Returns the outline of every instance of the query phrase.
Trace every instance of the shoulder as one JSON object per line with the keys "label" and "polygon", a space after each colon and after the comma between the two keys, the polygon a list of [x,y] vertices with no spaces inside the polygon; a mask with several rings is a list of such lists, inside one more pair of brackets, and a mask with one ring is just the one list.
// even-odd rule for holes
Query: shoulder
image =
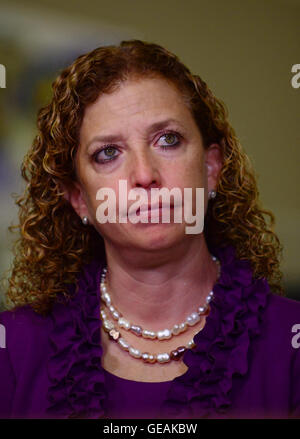
{"label": "shoulder", "polygon": [[277,311],[282,310],[291,312],[291,313],[299,316],[300,310],[300,301],[283,296],[274,293],[270,293],[269,298],[270,304],[272,308],[272,309]]}
{"label": "shoulder", "polygon": [[296,327],[295,325],[300,325],[300,301],[299,301],[275,294],[270,292],[267,296],[267,302],[261,318],[262,330],[262,335],[266,337],[269,341],[278,346],[281,344],[286,347],[291,346],[291,337],[294,332]]}
{"label": "shoulder", "polygon": [[52,325],[50,315],[46,316],[43,316],[37,313],[28,305],[11,310],[4,311],[0,313],[1,346],[2,355],[9,357],[13,365],[23,364],[26,357],[29,361],[30,355],[33,362],[46,348],[48,339],[51,331]]}
{"label": "shoulder", "polygon": [[273,326],[275,331],[277,327],[277,329],[281,331],[284,329],[289,328],[292,330],[292,326],[300,324],[300,301],[277,295],[273,293],[269,293],[268,302],[266,309],[266,318],[269,324]]}
{"label": "shoulder", "polygon": [[278,355],[280,351],[286,358],[293,362],[297,361],[299,364],[299,374],[300,372],[300,301],[270,293],[268,299],[268,301],[262,323],[263,327],[262,333],[264,338],[268,341],[269,345]]}
{"label": "shoulder", "polygon": [[46,330],[49,326],[50,320],[50,316],[43,316],[34,311],[28,304],[24,306],[20,307],[13,310],[8,310],[0,312],[0,324],[5,328],[6,336],[15,338],[16,337],[20,338],[25,339],[30,335],[42,335],[43,329]]}
{"label": "shoulder", "polygon": [[[251,352],[250,356],[254,362],[265,370],[272,370],[275,375],[284,377],[288,380],[296,377],[297,373],[300,375],[300,302],[283,296],[280,296],[270,291],[257,302],[257,297],[253,296],[248,297],[246,318],[244,321],[247,326],[251,328],[258,317],[259,324],[256,328],[251,346]],[[256,304],[259,304],[259,312]]]}
{"label": "shoulder", "polygon": [[[78,321],[86,317],[86,313],[90,311],[89,308],[94,307],[96,299],[98,300],[98,288],[103,261],[100,262],[96,259],[85,265],[79,274],[75,283],[67,285],[69,294],[68,298],[62,297],[54,301],[47,315],[43,315],[37,312],[28,304],[11,310],[7,310],[0,312],[0,329],[6,336],[6,344],[9,350],[13,350],[17,346],[21,344],[27,345],[35,343],[37,350],[44,340],[50,337],[53,330],[59,325],[66,330],[71,325],[74,320]],[[86,312],[81,312],[84,308]]]}
{"label": "shoulder", "polygon": [[4,311],[0,313],[0,418],[4,418],[9,417],[14,403],[16,392],[20,395],[27,387],[28,383],[33,386],[34,376],[36,377],[43,374],[45,362],[49,352],[49,345],[50,321],[49,317],[44,317],[38,314],[28,305],[9,311]]}
{"label": "shoulder", "polygon": [[[262,317],[262,326],[261,337],[264,354],[264,358],[268,357],[273,361],[272,368],[284,366],[287,374],[295,379],[300,376],[300,302],[296,300],[270,293],[265,311]],[[299,395],[300,393],[300,382],[299,384]]]}
{"label": "shoulder", "polygon": [[289,298],[275,295],[271,295],[269,299],[269,305],[267,308],[267,320],[270,328],[269,335],[269,344],[274,352],[272,368],[277,367],[277,364],[286,363],[286,368],[280,370],[285,371],[285,374],[277,374],[278,380],[283,381],[289,378],[291,394],[290,395],[290,416],[300,418],[300,302]]}

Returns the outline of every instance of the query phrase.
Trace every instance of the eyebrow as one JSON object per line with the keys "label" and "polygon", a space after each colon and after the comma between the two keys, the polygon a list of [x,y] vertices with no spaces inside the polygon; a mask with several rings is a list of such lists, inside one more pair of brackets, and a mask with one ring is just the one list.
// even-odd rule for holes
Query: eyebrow
{"label": "eyebrow", "polygon": [[[174,123],[182,127],[182,129],[186,129],[185,128],[182,124],[182,123],[177,120],[172,118],[167,118],[169,119],[162,120],[154,123],[150,125],[147,129],[147,134],[151,134],[153,132],[157,130],[162,129],[169,125],[169,124]],[[87,144],[86,148],[88,148],[93,142],[98,141],[106,143],[110,143],[118,141],[123,138],[122,137],[122,136],[118,134],[113,134],[115,135],[97,135],[92,138]]]}

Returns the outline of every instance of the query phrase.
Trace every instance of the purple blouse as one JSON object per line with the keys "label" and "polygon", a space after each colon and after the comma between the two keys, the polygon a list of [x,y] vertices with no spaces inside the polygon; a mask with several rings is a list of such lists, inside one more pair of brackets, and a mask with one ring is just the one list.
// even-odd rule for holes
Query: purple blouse
{"label": "purple blouse", "polygon": [[99,292],[100,276],[105,260],[96,260],[86,266],[78,278],[79,288],[75,293],[75,285],[70,286],[71,300],[56,301],[50,313],[45,317],[35,313],[29,305],[0,313],[0,322],[5,328],[6,347],[0,347],[0,418],[127,418],[170,419],[215,418],[277,418],[300,417],[300,349],[292,339],[298,335],[292,329],[294,325],[300,324],[300,302],[271,293],[266,279],[253,279],[250,263],[236,259],[233,247],[215,249],[214,253],[221,261],[221,275],[213,290],[214,295],[204,328],[194,337],[195,347],[185,352],[183,359],[188,368],[184,374],[168,382],[156,383],[137,382],[119,378],[104,370],[101,365],[100,298]]}

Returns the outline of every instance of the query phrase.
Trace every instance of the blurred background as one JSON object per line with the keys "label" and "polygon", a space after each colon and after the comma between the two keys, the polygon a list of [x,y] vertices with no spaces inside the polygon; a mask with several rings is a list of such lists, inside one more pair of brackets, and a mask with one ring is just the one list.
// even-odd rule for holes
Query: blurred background
{"label": "blurred background", "polygon": [[51,94],[51,83],[61,70],[81,54],[102,45],[116,44],[125,39],[140,39],[160,44],[175,53],[192,71],[204,79],[217,97],[223,100],[228,108],[230,121],[256,169],[261,198],[264,206],[276,215],[276,230],[284,246],[283,272],[287,296],[300,300],[300,275],[298,253],[300,245],[299,172],[300,120],[300,90],[292,87],[292,65],[300,63],[300,0],[184,0],[138,0],[91,1],[73,0],[26,0],[0,0],[0,63],[6,68],[6,88],[0,88],[0,276],[12,264],[11,239],[6,227],[17,222],[17,210],[14,204],[13,194],[20,194],[24,187],[19,173],[22,159],[31,144],[36,131],[36,120],[37,110],[49,101]]}

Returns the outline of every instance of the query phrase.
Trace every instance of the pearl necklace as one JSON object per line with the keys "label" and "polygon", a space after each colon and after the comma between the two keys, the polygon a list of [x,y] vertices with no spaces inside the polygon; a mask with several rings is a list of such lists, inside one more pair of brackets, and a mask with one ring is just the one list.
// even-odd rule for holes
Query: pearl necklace
{"label": "pearl necklace", "polygon": [[[210,310],[209,304],[215,294],[211,291],[206,298],[204,306],[200,306],[197,311],[190,314],[184,322],[174,325],[172,329],[165,329],[156,332],[144,329],[141,326],[133,325],[121,315],[121,314],[112,304],[110,295],[107,290],[106,279],[107,267],[104,267],[102,272],[100,285],[101,299],[105,304],[109,310],[113,318],[118,321],[118,326],[131,332],[137,336],[141,336],[146,339],[157,339],[160,341],[171,338],[173,335],[177,335],[183,332],[200,321],[201,317],[207,316]],[[128,343],[116,328],[113,321],[109,320],[103,308],[100,311],[104,331],[108,333],[109,338],[113,341],[117,342],[121,348],[129,353],[133,358],[140,359],[148,363],[165,363],[171,360],[179,360],[187,349],[191,349],[195,346],[194,339],[190,340],[186,346],[180,346],[169,353],[151,354],[147,352],[143,353],[136,349]],[[217,280],[219,279],[220,273],[220,263],[216,257],[212,256],[213,261],[217,263],[218,267],[218,273]]]}
{"label": "pearl necklace", "polygon": [[[101,299],[106,305],[114,319],[118,321],[118,325],[122,328],[146,339],[156,339],[161,340],[170,339],[173,335],[178,335],[197,323],[198,323],[203,315],[207,315],[208,305],[213,297],[213,291],[210,292],[206,298],[204,306],[200,306],[197,311],[190,314],[185,321],[179,324],[175,324],[172,329],[165,329],[157,331],[157,332],[145,329],[137,325],[133,325],[126,319],[122,315],[112,304],[111,297],[107,290],[106,279],[107,267],[104,267],[101,276],[100,290],[101,292]],[[216,257],[212,256],[213,261],[218,264],[218,271],[220,271],[220,267],[219,262]],[[219,272],[218,277],[219,279]]]}
{"label": "pearl necklace", "polygon": [[100,312],[102,317],[104,331],[108,333],[110,340],[117,342],[122,349],[130,354],[133,358],[142,360],[146,363],[164,363],[168,362],[172,360],[178,361],[182,356],[187,349],[191,349],[195,347],[194,339],[190,340],[186,346],[179,346],[174,350],[169,353],[165,352],[156,354],[151,354],[148,352],[142,352],[129,344],[118,330],[116,330],[114,323],[110,320],[108,320],[105,312],[102,308]]}

